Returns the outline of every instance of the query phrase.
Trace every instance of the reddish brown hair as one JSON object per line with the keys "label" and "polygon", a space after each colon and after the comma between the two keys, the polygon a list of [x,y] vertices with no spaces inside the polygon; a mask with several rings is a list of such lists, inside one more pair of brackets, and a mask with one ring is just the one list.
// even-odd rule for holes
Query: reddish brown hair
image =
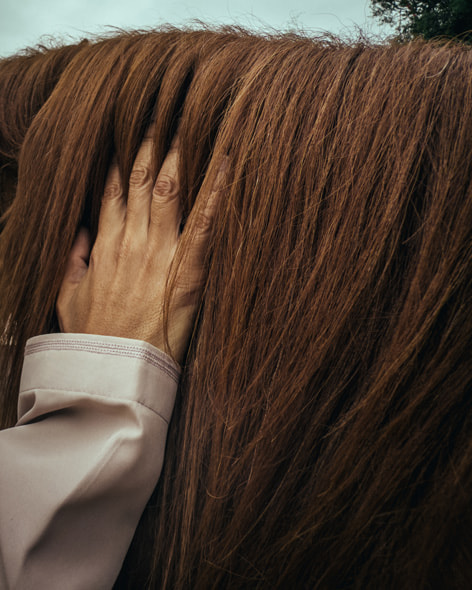
{"label": "reddish brown hair", "polygon": [[218,212],[204,301],[190,350],[169,434],[163,475],[139,525],[116,587],[127,588],[331,588],[387,589],[466,588],[472,577],[472,414],[470,401],[472,372],[472,51],[455,44],[353,45],[288,36],[258,37],[239,30],[168,31],[137,33],[61,49],[36,51],[0,62],[0,146],[3,218],[1,235],[2,425],[13,425],[23,347],[28,336],[57,329],[53,310],[67,255],[80,222],[96,231],[101,192],[112,153],[116,152],[125,183],[146,126],[156,112],[156,163],[162,162],[179,120],[182,149],[180,173],[184,211],[191,209],[206,170],[215,170],[224,154],[230,154],[227,186]]}

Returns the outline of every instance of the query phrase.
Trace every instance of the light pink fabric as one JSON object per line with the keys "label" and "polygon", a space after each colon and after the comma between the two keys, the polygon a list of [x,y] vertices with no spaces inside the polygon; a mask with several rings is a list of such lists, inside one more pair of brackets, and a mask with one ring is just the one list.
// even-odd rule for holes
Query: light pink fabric
{"label": "light pink fabric", "polygon": [[18,407],[19,423],[13,428],[0,432],[0,588],[11,590],[93,590],[110,589],[116,578],[142,512],[161,472],[168,424],[172,413],[179,375],[179,369],[168,356],[145,342],[110,337],[70,334],[51,334],[30,339],[26,347]]}

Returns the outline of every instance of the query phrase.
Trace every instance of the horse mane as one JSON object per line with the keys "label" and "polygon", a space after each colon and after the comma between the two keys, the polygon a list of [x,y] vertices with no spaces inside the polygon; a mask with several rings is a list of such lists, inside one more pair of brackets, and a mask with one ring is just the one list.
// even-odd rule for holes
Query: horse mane
{"label": "horse mane", "polygon": [[169,432],[163,473],[138,527],[116,587],[206,590],[210,588],[466,589],[472,578],[472,397],[472,52],[460,43],[371,44],[321,40],[295,35],[255,35],[237,28],[180,30],[168,27],[158,31],[125,33],[61,48],[40,48],[0,61],[0,412],[3,428],[14,424],[24,344],[30,336],[57,330],[54,305],[77,227],[87,225],[96,236],[100,200],[110,160],[115,152],[125,185],[146,127],[155,116],[155,160],[161,165],[178,124],[182,148],[179,170],[184,215],[191,210],[204,177],[226,157],[230,163],[211,241],[208,277]]}

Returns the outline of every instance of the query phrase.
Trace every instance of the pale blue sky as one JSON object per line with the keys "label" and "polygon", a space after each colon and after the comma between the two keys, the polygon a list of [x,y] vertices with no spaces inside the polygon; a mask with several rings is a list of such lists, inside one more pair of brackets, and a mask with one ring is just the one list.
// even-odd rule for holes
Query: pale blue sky
{"label": "pale blue sky", "polygon": [[189,23],[196,18],[210,24],[241,24],[252,29],[267,29],[271,27],[277,30],[299,28],[313,32],[328,31],[345,36],[353,36],[355,29],[360,27],[367,34],[387,34],[388,30],[379,28],[378,23],[370,16],[370,0],[74,0],[0,0],[0,56],[8,55],[22,48],[36,44],[42,36],[50,36],[65,42],[102,32],[110,25],[128,28],[150,27],[165,23],[177,25]]}

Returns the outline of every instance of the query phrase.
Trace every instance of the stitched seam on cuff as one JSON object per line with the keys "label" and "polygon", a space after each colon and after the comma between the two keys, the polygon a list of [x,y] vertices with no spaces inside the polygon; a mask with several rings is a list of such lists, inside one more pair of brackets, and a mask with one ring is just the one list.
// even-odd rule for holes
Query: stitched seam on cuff
{"label": "stitched seam on cuff", "polygon": [[145,348],[131,345],[114,344],[102,343],[98,344],[95,342],[83,340],[62,340],[49,340],[45,342],[33,343],[28,344],[25,349],[25,356],[45,351],[78,351],[101,355],[118,356],[126,358],[132,358],[144,360],[153,366],[161,370],[177,383],[179,382],[179,372],[157,354]]}

